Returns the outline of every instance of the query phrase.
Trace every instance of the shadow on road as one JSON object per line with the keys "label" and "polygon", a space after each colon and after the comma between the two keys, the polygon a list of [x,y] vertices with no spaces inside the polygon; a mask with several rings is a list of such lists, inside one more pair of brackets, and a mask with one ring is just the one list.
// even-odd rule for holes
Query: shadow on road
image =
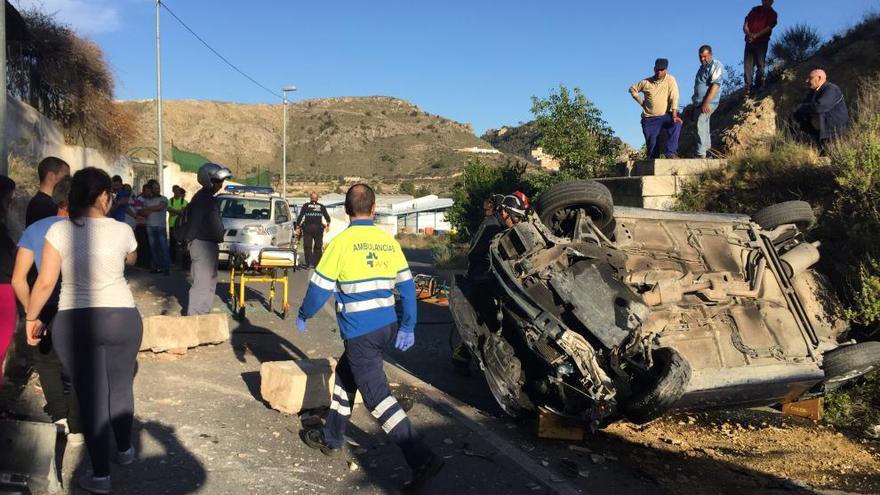
{"label": "shadow on road", "polygon": [[[180,495],[198,492],[207,480],[207,471],[200,461],[181,444],[173,426],[154,421],[141,422],[136,417],[133,431],[135,451],[138,453],[137,460],[129,466],[111,465],[111,476],[114,492],[138,495],[152,495],[158,493],[170,495]],[[87,471],[87,456],[74,471],[71,487],[76,486],[76,479]],[[157,443],[164,454],[158,455],[143,454],[146,443]],[[88,493],[78,489],[73,493]]]}

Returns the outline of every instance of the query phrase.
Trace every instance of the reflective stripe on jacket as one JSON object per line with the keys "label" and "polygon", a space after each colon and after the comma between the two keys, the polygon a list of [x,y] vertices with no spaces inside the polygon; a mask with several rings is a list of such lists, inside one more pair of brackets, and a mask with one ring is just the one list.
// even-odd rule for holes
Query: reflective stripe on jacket
{"label": "reflective stripe on jacket", "polygon": [[303,319],[309,319],[320,310],[332,293],[335,293],[337,318],[342,338],[346,340],[372,332],[397,321],[395,306],[394,288],[398,291],[402,304],[403,314],[400,324],[400,331],[413,332],[417,318],[415,284],[400,245],[395,239],[373,224],[372,220],[356,220],[351,222],[350,226],[331,241],[310,279],[308,290],[298,314]]}

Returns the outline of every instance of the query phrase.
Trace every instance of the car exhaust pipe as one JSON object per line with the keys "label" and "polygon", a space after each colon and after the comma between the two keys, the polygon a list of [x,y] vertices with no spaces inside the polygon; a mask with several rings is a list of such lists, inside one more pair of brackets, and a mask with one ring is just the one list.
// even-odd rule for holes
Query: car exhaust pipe
{"label": "car exhaust pipe", "polygon": [[821,243],[817,241],[813,243],[802,243],[780,256],[785,273],[789,278],[793,278],[818,262],[820,258],[818,248]]}

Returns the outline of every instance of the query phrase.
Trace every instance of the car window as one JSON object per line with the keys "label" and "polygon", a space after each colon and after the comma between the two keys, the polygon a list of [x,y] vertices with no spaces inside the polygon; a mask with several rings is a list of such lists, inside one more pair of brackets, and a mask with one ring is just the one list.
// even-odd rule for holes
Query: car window
{"label": "car window", "polygon": [[262,199],[235,197],[219,197],[220,204],[221,216],[225,218],[236,219],[270,219],[270,203],[268,199]]}
{"label": "car window", "polygon": [[274,201],[275,215],[275,223],[284,223],[290,221],[290,216],[289,211],[286,204],[282,201]]}

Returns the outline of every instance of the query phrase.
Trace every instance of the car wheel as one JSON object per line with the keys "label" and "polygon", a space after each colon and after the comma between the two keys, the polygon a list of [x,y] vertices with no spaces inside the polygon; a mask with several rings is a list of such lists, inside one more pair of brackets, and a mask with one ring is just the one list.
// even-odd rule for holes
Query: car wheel
{"label": "car wheel", "polygon": [[786,224],[794,224],[802,232],[807,230],[813,226],[816,222],[815,215],[810,204],[804,201],[795,200],[774,204],[760,210],[752,215],[752,220],[766,230],[771,230]]}
{"label": "car wheel", "polygon": [[598,182],[590,180],[579,180],[562,183],[551,187],[541,195],[536,205],[535,210],[542,222],[557,235],[569,237],[573,235],[574,223],[576,218],[574,214],[579,210],[583,210],[589,215],[593,222],[604,234],[609,235],[613,230],[613,199],[611,193],[606,186]]}
{"label": "car wheel", "polygon": [[850,380],[880,368],[880,342],[870,341],[839,347],[823,354],[823,365],[826,390],[832,390]]}
{"label": "car wheel", "polygon": [[645,423],[657,418],[666,412],[681,398],[691,377],[691,367],[685,358],[675,350],[671,348],[659,348],[652,353],[654,364],[650,371],[649,375],[638,381],[643,382],[634,384],[634,393],[626,399],[621,408],[624,415],[629,421],[636,423]]}

